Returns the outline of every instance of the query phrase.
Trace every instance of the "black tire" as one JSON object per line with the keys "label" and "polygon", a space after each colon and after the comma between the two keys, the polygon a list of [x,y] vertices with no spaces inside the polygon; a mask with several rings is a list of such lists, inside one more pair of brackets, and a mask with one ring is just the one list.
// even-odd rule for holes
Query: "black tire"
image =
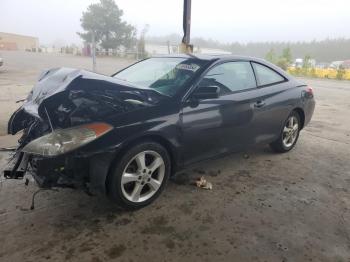
{"label": "black tire", "polygon": [[[276,152],[280,153],[284,153],[289,151],[292,149],[293,149],[297,142],[299,137],[301,127],[301,123],[299,114],[295,111],[294,112],[293,110],[284,123],[283,127],[280,134],[279,138],[275,141],[271,143],[270,142],[270,147]],[[287,146],[284,142],[283,140],[284,138],[284,129],[289,122],[292,117],[293,117],[293,119],[297,121],[298,128],[295,135],[296,135],[295,139],[291,144]]]}
{"label": "black tire", "polygon": [[[171,172],[171,163],[169,155],[167,151],[163,146],[158,143],[150,141],[145,141],[132,146],[125,151],[124,152],[115,164],[110,173],[106,185],[109,198],[119,206],[127,210],[133,210],[141,208],[146,206],[153,202],[160,194],[163,191]],[[124,170],[130,166],[130,161],[136,156],[140,153],[145,151],[150,152],[155,152],[159,154],[163,161],[164,165],[162,175],[164,172],[164,176],[160,185],[160,186],[150,198],[144,201],[138,202],[134,202],[129,200],[125,195],[125,188],[122,189],[122,177]],[[138,182],[129,182],[134,185]]]}

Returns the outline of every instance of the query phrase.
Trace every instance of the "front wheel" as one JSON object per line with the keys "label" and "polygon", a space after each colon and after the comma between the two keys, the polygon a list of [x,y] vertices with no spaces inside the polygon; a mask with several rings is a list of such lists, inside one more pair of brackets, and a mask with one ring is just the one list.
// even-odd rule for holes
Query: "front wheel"
{"label": "front wheel", "polygon": [[301,127],[299,114],[297,112],[293,111],[288,117],[286,121],[285,122],[284,127],[281,133],[279,138],[274,142],[270,144],[271,148],[275,151],[281,153],[287,152],[291,150],[295,145],[298,139]]}
{"label": "front wheel", "polygon": [[107,185],[109,197],[120,206],[126,209],[134,209],[141,208],[149,204],[156,199],[164,188],[170,174],[171,162],[167,150],[160,144],[153,142],[144,142],[130,148],[124,153],[116,164],[109,177]]}

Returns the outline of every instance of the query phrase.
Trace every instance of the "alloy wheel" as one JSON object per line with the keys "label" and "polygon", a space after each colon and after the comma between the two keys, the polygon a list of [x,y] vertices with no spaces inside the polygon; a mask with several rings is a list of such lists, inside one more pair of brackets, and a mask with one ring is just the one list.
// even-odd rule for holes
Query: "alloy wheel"
{"label": "alloy wheel", "polygon": [[298,136],[299,128],[299,126],[298,119],[294,116],[290,116],[290,117],[287,121],[285,126],[283,130],[282,138],[283,144],[286,148],[292,147]]}
{"label": "alloy wheel", "polygon": [[134,156],[128,163],[125,168],[122,174],[121,181],[121,187],[123,195],[126,199],[132,202],[143,202],[149,199],[158,191],[162,184],[164,178],[165,172],[165,164],[163,159],[161,155],[154,151],[149,150],[147,151],[143,151]]}

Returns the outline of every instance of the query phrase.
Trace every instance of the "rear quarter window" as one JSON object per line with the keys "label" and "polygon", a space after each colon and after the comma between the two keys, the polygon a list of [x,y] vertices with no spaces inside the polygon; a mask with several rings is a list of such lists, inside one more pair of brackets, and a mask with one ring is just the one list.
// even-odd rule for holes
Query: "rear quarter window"
{"label": "rear quarter window", "polygon": [[286,81],[286,79],[281,75],[272,69],[268,67],[261,64],[256,63],[252,63],[255,71],[259,87],[260,86],[262,86],[275,84],[280,83]]}

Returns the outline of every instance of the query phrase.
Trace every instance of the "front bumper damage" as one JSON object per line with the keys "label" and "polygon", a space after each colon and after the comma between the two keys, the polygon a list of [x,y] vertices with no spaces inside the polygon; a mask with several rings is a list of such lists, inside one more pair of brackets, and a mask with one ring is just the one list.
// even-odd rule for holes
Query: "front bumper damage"
{"label": "front bumper damage", "polygon": [[14,135],[23,130],[23,134],[19,141],[19,145],[13,154],[8,167],[3,171],[6,179],[20,179],[27,175],[32,175],[41,188],[63,187],[84,188],[105,192],[105,184],[112,161],[118,150],[110,139],[116,136],[111,135],[101,141],[91,144],[89,150],[78,149],[68,153],[51,157],[38,154],[27,153],[23,151],[24,147],[33,141],[58,129],[63,130],[82,125],[97,122],[103,122],[107,123],[114,122],[117,116],[135,110],[151,106],[158,101],[160,95],[152,89],[140,89],[118,79],[80,70],[65,68],[56,68],[43,73],[23,104],[11,117],[8,124],[8,133]]}
{"label": "front bumper damage", "polygon": [[99,153],[94,155],[72,154],[51,158],[31,155],[20,151],[15,153],[11,160],[9,165],[4,171],[4,177],[7,179],[22,179],[27,175],[32,176],[40,188],[46,189],[57,188],[70,188],[81,189],[86,192],[105,193],[105,185],[111,163],[115,157],[115,153]]}
{"label": "front bumper damage", "polygon": [[43,158],[45,157],[27,156],[29,155],[25,153],[20,153],[24,155],[23,156],[19,167],[23,167],[27,166],[26,170],[22,173],[22,169],[16,171],[12,170],[11,174],[26,174],[32,175],[40,188],[62,187],[71,187],[73,188],[82,187],[88,182],[88,178],[83,175],[88,173],[88,169],[87,166],[88,160],[71,157]]}

